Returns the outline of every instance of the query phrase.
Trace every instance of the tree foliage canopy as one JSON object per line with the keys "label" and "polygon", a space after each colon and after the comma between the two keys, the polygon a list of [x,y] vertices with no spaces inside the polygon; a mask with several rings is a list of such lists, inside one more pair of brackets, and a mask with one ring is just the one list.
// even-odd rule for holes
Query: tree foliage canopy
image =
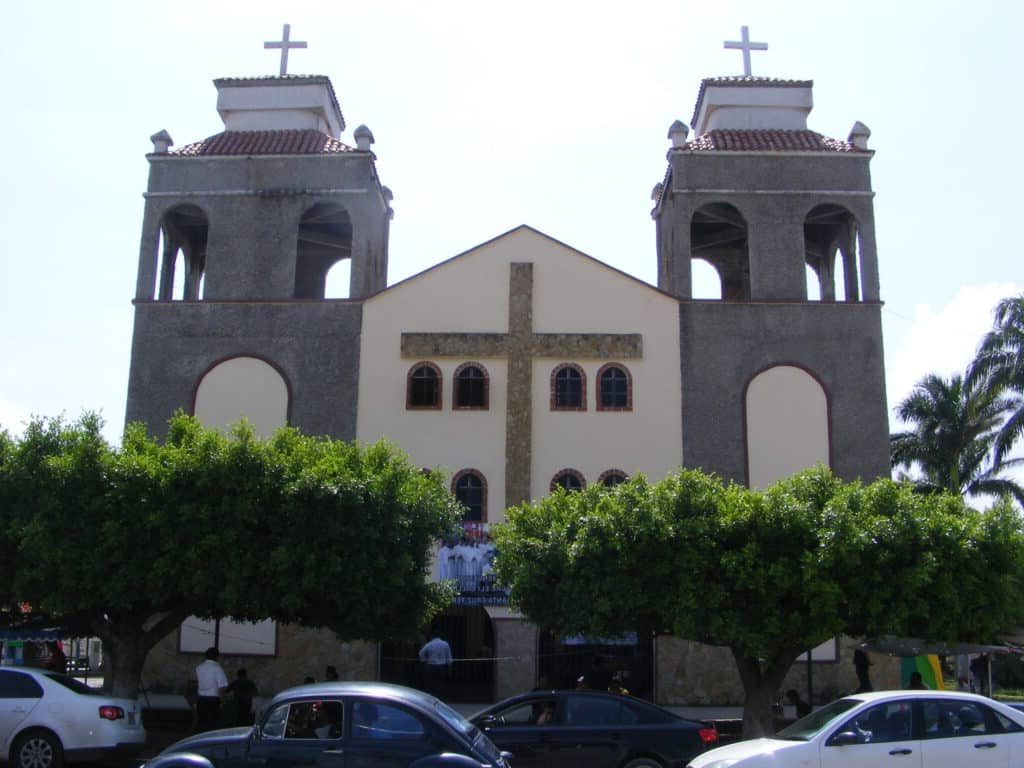
{"label": "tree foliage canopy", "polygon": [[[147,435],[141,424],[128,426],[121,449],[111,448],[101,437],[99,419],[89,414],[72,425],[58,419],[33,421],[21,439],[0,438],[0,551],[10,556],[1,587],[9,598],[29,601],[45,610],[85,618],[115,660],[114,677],[137,676],[148,649],[189,614],[255,620],[267,618],[333,629],[343,639],[377,639],[409,635],[449,598],[445,589],[425,582],[432,544],[451,530],[459,517],[454,501],[437,475],[424,473],[384,442],[364,448],[347,442],[308,437],[284,428],[264,442],[244,422],[227,435],[202,427],[194,418],[176,415],[162,444]],[[136,691],[137,679],[114,682]]]}
{"label": "tree foliage canopy", "polygon": [[557,493],[534,504],[513,508],[495,534],[500,554],[495,569],[526,616],[548,630],[566,634],[615,635],[626,631],[659,632],[730,648],[746,692],[746,726],[752,735],[770,728],[770,704],[795,658],[835,635],[900,634],[951,640],[988,640],[1019,618],[1019,594],[1024,568],[1024,527],[1008,503],[983,513],[968,509],[960,498],[946,494],[920,495],[909,486],[883,479],[867,486],[842,481],[820,466],[757,492],[686,469],[653,485],[639,476],[611,490],[597,487],[578,493]]}

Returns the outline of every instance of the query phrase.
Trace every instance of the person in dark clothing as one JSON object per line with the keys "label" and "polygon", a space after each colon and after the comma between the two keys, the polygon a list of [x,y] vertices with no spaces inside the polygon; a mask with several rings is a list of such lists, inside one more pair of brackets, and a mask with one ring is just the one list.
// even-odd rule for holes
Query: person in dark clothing
{"label": "person in dark clothing", "polygon": [[856,692],[871,692],[873,689],[870,679],[869,670],[871,663],[866,652],[859,648],[854,651],[853,660],[858,681],[858,687]]}
{"label": "person in dark clothing", "polygon": [[58,641],[48,641],[47,645],[49,652],[49,657],[44,668],[63,674],[67,672],[67,659]]}
{"label": "person in dark clothing", "polygon": [[786,699],[789,704],[795,707],[796,717],[799,719],[811,713],[811,705],[800,697],[799,693],[794,689],[790,689],[786,691]]}
{"label": "person in dark clothing", "polygon": [[253,699],[258,693],[255,683],[249,679],[245,668],[239,668],[236,673],[236,679],[228,685],[226,692],[232,696],[235,708],[236,725],[250,725],[254,724]]}

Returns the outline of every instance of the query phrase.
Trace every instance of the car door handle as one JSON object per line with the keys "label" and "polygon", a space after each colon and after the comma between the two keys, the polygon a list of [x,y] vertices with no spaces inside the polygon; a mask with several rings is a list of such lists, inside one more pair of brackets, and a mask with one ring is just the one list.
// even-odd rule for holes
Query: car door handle
{"label": "car door handle", "polygon": [[344,755],[345,752],[344,749],[330,749],[328,750],[323,750],[323,754],[330,755]]}
{"label": "car door handle", "polygon": [[907,755],[912,754],[912,750],[908,748],[903,748],[899,749],[894,749],[889,752],[890,755]]}
{"label": "car door handle", "polygon": [[994,748],[998,745],[994,742],[979,742],[973,746],[977,749],[987,749]]}

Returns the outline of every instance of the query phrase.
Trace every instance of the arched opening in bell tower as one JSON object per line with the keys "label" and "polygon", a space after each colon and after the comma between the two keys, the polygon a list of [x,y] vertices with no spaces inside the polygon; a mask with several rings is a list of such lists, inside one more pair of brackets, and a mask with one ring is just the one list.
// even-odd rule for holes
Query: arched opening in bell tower
{"label": "arched opening in bell tower", "polygon": [[156,299],[164,301],[179,300],[197,300],[202,298],[205,273],[209,224],[206,214],[197,206],[190,204],[174,206],[163,217],[160,228],[160,265]]}
{"label": "arched opening in bell tower", "polygon": [[[327,297],[328,275],[334,265],[343,260],[350,260],[352,255],[352,223],[348,212],[339,205],[327,203],[317,203],[305,212],[299,224],[295,276],[295,299],[322,299]],[[332,274],[331,291],[335,296],[339,292],[335,285],[336,281]]]}
{"label": "arched opening in bell tower", "polygon": [[695,212],[691,221],[691,270],[695,260],[703,260],[712,266],[717,273],[721,283],[720,298],[725,301],[748,301],[750,297],[750,270],[747,222],[738,209],[728,203],[713,203],[701,207]]}
{"label": "arched opening in bell tower", "polygon": [[834,204],[824,204],[813,207],[804,220],[804,237],[808,284],[807,295],[809,300],[853,302],[861,301],[859,231],[855,217],[844,207]]}

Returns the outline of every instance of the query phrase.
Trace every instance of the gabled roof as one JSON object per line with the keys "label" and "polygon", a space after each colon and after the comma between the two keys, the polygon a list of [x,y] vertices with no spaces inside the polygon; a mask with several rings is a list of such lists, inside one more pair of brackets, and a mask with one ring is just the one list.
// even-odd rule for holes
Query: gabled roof
{"label": "gabled roof", "polygon": [[173,156],[195,157],[200,156],[264,155],[329,155],[358,151],[322,132],[312,129],[287,129],[283,130],[244,131],[226,131],[168,152]]}
{"label": "gabled roof", "polygon": [[519,234],[528,234],[566,250],[600,268],[615,273],[633,283],[675,301],[675,296],[657,286],[598,259],[528,225],[522,224],[442,261],[434,264],[419,272],[390,285],[368,298],[386,293],[415,281],[422,277],[445,267],[459,260],[464,259],[476,252],[500,240]]}

